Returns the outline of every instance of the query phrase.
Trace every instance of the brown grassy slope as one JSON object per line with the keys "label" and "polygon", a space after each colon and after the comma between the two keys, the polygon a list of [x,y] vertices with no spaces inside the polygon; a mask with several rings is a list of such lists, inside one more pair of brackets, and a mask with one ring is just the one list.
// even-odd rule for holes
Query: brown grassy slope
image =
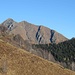
{"label": "brown grassy slope", "polygon": [[19,49],[13,46],[8,43],[3,42],[5,41],[0,40],[0,75],[75,75],[75,72],[65,69],[59,65],[56,64],[43,59],[39,57],[29,53],[21,49]]}

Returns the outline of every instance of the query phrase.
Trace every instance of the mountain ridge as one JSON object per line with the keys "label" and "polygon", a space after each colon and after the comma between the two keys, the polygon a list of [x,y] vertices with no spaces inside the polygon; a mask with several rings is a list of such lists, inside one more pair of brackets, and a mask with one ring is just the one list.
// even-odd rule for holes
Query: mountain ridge
{"label": "mountain ridge", "polygon": [[9,34],[12,34],[17,35],[17,34],[21,35],[21,36],[24,40],[28,40],[30,43],[35,44],[42,44],[53,43],[57,43],[62,42],[67,40],[67,38],[63,36],[63,35],[59,33],[54,30],[47,28],[49,27],[41,26],[42,25],[39,26],[29,23],[26,21],[18,22],[18,23],[12,19],[8,18],[10,19],[5,20],[1,25],[6,27],[8,31]]}

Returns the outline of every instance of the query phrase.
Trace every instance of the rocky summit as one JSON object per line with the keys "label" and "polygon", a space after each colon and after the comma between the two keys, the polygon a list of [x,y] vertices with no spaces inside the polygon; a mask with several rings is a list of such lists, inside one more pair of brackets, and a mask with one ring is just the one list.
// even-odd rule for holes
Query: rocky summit
{"label": "rocky summit", "polygon": [[24,39],[22,40],[27,40],[28,41],[32,44],[43,44],[54,43],[58,44],[56,43],[62,42],[67,40],[67,38],[63,36],[63,35],[59,33],[54,30],[48,28],[40,25],[39,26],[29,23],[25,21],[20,22],[16,22],[12,19],[10,18],[6,20],[0,25],[6,27],[7,30],[5,31],[7,32],[11,35],[12,33],[14,36],[19,35]]}

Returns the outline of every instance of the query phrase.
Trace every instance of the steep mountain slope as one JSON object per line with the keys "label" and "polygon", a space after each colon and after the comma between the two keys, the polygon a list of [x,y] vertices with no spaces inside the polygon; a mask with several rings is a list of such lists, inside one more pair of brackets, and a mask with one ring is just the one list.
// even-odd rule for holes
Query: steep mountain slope
{"label": "steep mountain slope", "polygon": [[[55,60],[59,62],[59,63],[65,67],[75,71],[75,38],[73,38],[69,40],[58,44],[44,44],[40,45],[42,44],[38,45],[35,45],[36,48],[35,49],[39,50],[40,49],[49,53],[45,54],[48,56],[50,52],[52,54]],[[48,58],[47,57],[47,59],[48,59]]]}
{"label": "steep mountain slope", "polygon": [[20,22],[18,23],[16,22],[12,19],[8,19],[2,23],[2,26],[5,26],[7,28],[7,32],[10,34],[14,34],[14,36],[18,34],[25,40],[27,40],[32,44],[42,44],[53,43],[57,43],[62,42],[68,39],[62,35],[54,30],[48,28],[43,26],[37,26],[33,24],[29,23],[25,21]]}
{"label": "steep mountain slope", "polygon": [[39,57],[29,53],[21,49],[19,49],[13,46],[7,42],[6,44],[4,41],[0,40],[0,75],[75,75],[75,72],[65,69],[61,66],[57,64],[50,62]]}
{"label": "steep mountain slope", "polygon": [[63,66],[72,70],[75,70],[75,62],[73,61],[75,56],[74,53],[75,55],[74,49],[75,51],[74,46],[75,48],[75,42],[74,44],[75,40],[74,39],[70,40],[57,44],[39,44],[41,45],[37,44],[35,47],[35,45],[31,45],[30,42],[29,42],[26,40],[25,40],[18,34],[14,36],[15,35],[9,35],[9,34],[5,32],[6,28],[2,26],[0,26],[0,31],[1,29],[0,33],[1,33],[0,35],[0,39],[5,40],[3,41],[8,42],[15,46],[19,48],[21,48],[25,50],[29,51],[29,52],[41,57],[50,61],[61,64]]}

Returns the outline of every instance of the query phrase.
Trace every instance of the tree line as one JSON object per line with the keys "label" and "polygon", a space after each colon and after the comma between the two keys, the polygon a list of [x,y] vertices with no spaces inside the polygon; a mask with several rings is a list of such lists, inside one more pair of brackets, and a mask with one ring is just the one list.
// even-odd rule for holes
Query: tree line
{"label": "tree line", "polygon": [[70,63],[75,62],[75,38],[70,39],[72,40],[68,40],[64,42],[62,42],[58,44],[53,43],[51,44],[35,44],[34,46],[37,48],[41,48],[43,50],[47,50],[51,52],[51,53],[54,57],[56,61],[68,63],[69,61]]}

